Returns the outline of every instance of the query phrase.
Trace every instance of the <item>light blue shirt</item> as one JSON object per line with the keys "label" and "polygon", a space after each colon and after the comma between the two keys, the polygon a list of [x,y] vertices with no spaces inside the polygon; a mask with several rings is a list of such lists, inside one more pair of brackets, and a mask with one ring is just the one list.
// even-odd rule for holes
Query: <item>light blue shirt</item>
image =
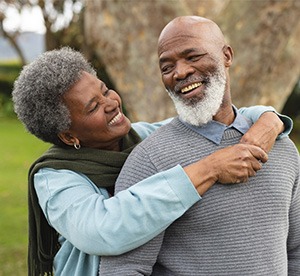
{"label": "light blue shirt", "polygon": [[[279,114],[275,111],[273,107],[255,106],[258,110],[263,112],[254,113],[255,116],[247,113],[246,109],[242,109],[238,110],[234,105],[233,108],[235,114],[235,118],[232,124],[228,125],[228,126],[222,123],[213,120],[204,125],[200,126],[200,127],[189,124],[181,120],[183,124],[184,124],[191,129],[204,137],[218,145],[221,143],[222,138],[225,131],[230,128],[234,128],[240,132],[241,134],[245,134],[256,120],[260,117],[255,115],[264,113],[265,108],[269,108],[268,112],[269,111],[274,111],[279,117],[283,122],[285,124],[285,128],[284,132],[279,135],[278,139],[288,136],[292,128],[293,124],[292,120],[288,117],[284,115]],[[245,117],[246,116],[241,114],[243,113],[250,117],[249,118]]]}
{"label": "light blue shirt", "polygon": [[[56,170],[48,168],[41,169],[35,174],[34,181],[35,188],[39,199],[39,203],[49,223],[61,234],[60,239],[61,247],[54,260],[55,276],[74,276],[97,275],[101,255],[116,255],[124,253],[145,243],[167,228],[173,221],[179,217],[201,198],[180,165],[177,166],[148,178],[110,198],[106,190],[98,187],[84,175],[68,170]],[[147,137],[160,126],[169,122],[172,118],[158,123],[150,124],[145,122],[133,123],[132,126],[143,139]],[[263,112],[275,110],[269,107],[252,107],[243,111],[252,120],[256,120]],[[293,126],[287,124],[287,134]]]}
{"label": "light blue shirt", "polygon": [[[56,229],[61,235],[59,239],[61,246],[54,260],[55,276],[74,276],[97,275],[101,255],[117,255],[131,250],[149,241],[165,229],[201,198],[185,173],[182,167],[178,165],[171,169],[153,176],[140,182],[129,189],[121,192],[110,198],[106,189],[99,188],[85,175],[68,170],[57,170],[49,168],[40,169],[34,176],[34,184],[38,197],[40,205],[50,225]],[[132,125],[143,139],[156,129],[170,120],[153,124],[145,123],[137,123]]]}

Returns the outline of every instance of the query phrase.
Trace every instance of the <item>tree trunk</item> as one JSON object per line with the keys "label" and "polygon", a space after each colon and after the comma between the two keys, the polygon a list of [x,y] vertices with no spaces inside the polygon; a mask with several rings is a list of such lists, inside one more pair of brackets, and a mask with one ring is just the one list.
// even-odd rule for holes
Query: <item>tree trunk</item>
{"label": "tree trunk", "polygon": [[19,57],[21,65],[24,66],[26,64],[26,60],[24,55],[20,47],[17,42],[17,36],[19,35],[18,33],[10,34],[10,33],[5,31],[3,27],[2,22],[0,24],[0,29],[3,35],[3,37],[7,39],[11,45],[15,50],[17,53],[17,54]]}
{"label": "tree trunk", "polygon": [[296,84],[300,75],[300,20],[300,1],[277,1],[270,0],[266,1],[231,1],[223,12],[224,16],[219,23],[222,29],[229,39],[229,43],[233,48],[235,52],[235,58],[231,73],[232,78],[231,87],[233,102],[238,106],[259,104],[266,105],[273,105],[276,109],[281,110]]}
{"label": "tree trunk", "polygon": [[175,114],[172,102],[165,91],[160,79],[156,49],[158,36],[165,24],[175,17],[181,15],[193,14],[208,17],[216,21],[221,27],[235,52],[234,64],[231,70],[231,84],[234,103],[238,106],[258,104],[269,104],[281,109],[299,77],[300,72],[299,53],[299,39],[300,35],[299,14],[299,7],[300,1],[281,1],[267,0],[255,1],[219,0],[204,1],[188,0],[168,1],[110,0],[108,1],[87,1],[85,12],[85,33],[87,37],[87,42],[106,67],[106,70],[116,89],[122,96],[125,102],[127,112],[133,121],[138,120],[156,121]]}

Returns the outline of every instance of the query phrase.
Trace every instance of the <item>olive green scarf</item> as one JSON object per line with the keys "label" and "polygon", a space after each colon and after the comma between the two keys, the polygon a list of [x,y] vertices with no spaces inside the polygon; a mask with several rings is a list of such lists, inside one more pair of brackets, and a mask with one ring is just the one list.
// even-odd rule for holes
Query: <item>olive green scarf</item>
{"label": "olive green scarf", "polygon": [[28,209],[29,215],[29,237],[28,260],[28,275],[33,276],[53,275],[53,259],[59,248],[58,238],[58,234],[48,223],[39,205],[38,200],[33,183],[34,175],[40,168],[47,167],[57,169],[66,169],[82,173],[89,177],[98,187],[104,187],[113,190],[114,185],[116,180],[125,161],[132,150],[142,139],[137,134],[132,128],[129,133],[121,142],[121,151],[119,152],[93,149],[89,148],[82,148],[78,151],[72,147],[63,147],[53,146],[34,162],[29,171],[28,183],[29,185],[28,195],[29,203]]}

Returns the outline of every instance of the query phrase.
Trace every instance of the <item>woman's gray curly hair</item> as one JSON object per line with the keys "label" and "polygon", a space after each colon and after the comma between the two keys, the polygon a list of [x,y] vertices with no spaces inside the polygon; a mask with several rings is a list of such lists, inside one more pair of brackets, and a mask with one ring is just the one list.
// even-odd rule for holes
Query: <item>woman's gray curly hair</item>
{"label": "woman's gray curly hair", "polygon": [[82,54],[68,47],[63,48],[46,52],[40,56],[30,64],[24,67],[14,85],[12,95],[15,111],[18,117],[23,123],[29,132],[46,142],[58,145],[63,145],[58,136],[58,134],[69,129],[71,124],[70,114],[68,109],[62,100],[62,96],[80,79],[83,71],[96,75],[95,71],[88,61],[84,58]]}

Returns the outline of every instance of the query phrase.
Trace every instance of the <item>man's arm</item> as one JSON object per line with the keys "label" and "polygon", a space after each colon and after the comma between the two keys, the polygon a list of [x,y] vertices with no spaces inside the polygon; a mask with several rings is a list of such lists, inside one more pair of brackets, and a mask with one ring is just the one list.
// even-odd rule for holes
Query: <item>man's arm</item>
{"label": "man's arm", "polygon": [[300,169],[300,159],[294,161],[299,168],[294,187],[289,214],[289,229],[287,243],[288,265],[288,276],[296,276],[300,275],[300,175],[299,177]]}
{"label": "man's arm", "polygon": [[152,240],[146,244],[136,249],[124,254],[119,256],[107,257],[101,257],[99,273],[100,276],[114,276],[118,275],[127,276],[148,276],[152,274],[153,268],[156,262],[157,257],[164,237],[164,233],[162,233],[156,237]]}
{"label": "man's arm", "polygon": [[[155,263],[160,250],[164,234],[163,232],[146,244],[140,247],[122,255],[113,257],[102,257],[100,264],[100,275],[110,276],[120,275],[124,276],[151,275],[153,267]],[[151,161],[145,149],[139,146],[133,150],[133,151],[126,161],[117,181],[116,186],[116,193],[128,188],[134,183],[158,172],[157,170]]]}

